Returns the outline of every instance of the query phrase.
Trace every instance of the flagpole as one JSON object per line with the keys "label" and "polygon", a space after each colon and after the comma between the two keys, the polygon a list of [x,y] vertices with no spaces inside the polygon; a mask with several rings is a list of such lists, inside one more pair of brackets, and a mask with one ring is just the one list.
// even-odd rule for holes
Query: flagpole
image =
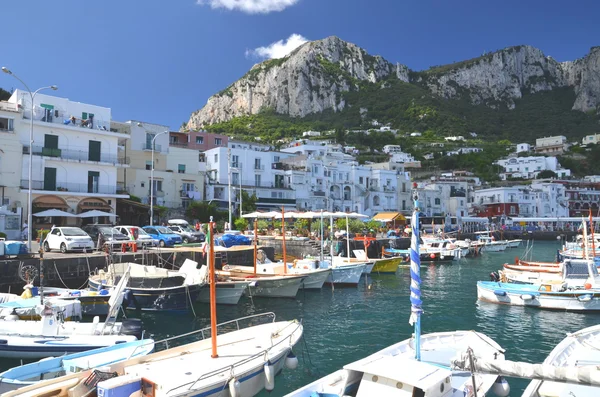
{"label": "flagpole", "polygon": [[217,349],[217,342],[216,315],[217,317],[216,308],[216,288],[215,265],[215,261],[214,238],[213,234],[214,226],[213,218],[211,215],[209,223],[209,270],[210,304],[211,335],[211,358],[218,358]]}
{"label": "flagpole", "polygon": [[420,261],[419,238],[419,204],[418,199],[417,184],[413,182],[413,202],[414,208],[411,222],[412,224],[412,231],[410,253],[411,264],[410,269],[411,280],[410,287],[411,314],[409,320],[409,325],[414,325],[415,341],[415,359],[420,362],[421,356],[420,346],[421,326],[422,303],[420,287],[421,283],[420,274]]}
{"label": "flagpole", "polygon": [[594,227],[592,214],[592,210],[590,208],[589,213],[589,218],[591,234],[592,244],[592,259],[594,260],[596,256],[595,253],[595,246],[594,231]]}

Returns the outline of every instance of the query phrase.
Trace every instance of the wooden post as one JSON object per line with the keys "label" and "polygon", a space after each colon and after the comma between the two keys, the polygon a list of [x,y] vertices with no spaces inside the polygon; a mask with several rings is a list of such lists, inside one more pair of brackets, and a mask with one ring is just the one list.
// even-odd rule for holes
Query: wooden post
{"label": "wooden post", "polygon": [[217,333],[216,322],[217,318],[216,307],[216,287],[215,264],[214,237],[214,223],[211,218],[208,226],[209,228],[209,270],[210,304],[211,332],[212,351],[211,358],[218,358],[217,349]]}

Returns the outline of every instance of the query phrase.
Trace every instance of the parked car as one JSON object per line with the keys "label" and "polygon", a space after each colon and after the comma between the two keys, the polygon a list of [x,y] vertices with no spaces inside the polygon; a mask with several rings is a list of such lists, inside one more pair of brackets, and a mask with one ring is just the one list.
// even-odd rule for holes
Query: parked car
{"label": "parked car", "polygon": [[141,228],[137,226],[116,226],[115,228],[120,232],[125,235],[126,235],[129,240],[134,240],[143,248],[151,246],[158,246],[158,241],[156,240]]}
{"label": "parked car", "polygon": [[91,237],[83,230],[77,227],[53,227],[48,234],[43,243],[43,250],[49,253],[52,249],[59,250],[63,253],[70,251],[74,251],[78,250],[81,251],[87,250],[92,251],[94,248],[94,244]]}
{"label": "parked car", "polygon": [[129,242],[129,238],[111,225],[99,224],[85,225],[83,229],[92,239],[96,248],[98,248],[98,240],[100,237],[103,243],[104,244],[118,245]]}
{"label": "parked car", "polygon": [[197,231],[188,225],[170,225],[166,226],[172,231],[177,234],[181,236],[183,243],[188,243],[203,242],[205,241],[205,234],[201,232]]}
{"label": "parked car", "polygon": [[173,246],[176,244],[181,244],[182,240],[181,236],[172,232],[169,228],[162,226],[145,226],[141,228],[153,238],[158,241],[158,245],[161,247],[169,246]]}

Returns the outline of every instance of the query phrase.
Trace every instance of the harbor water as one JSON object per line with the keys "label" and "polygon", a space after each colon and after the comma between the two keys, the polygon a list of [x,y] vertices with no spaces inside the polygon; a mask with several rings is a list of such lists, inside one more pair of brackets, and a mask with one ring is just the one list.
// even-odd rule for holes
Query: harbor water
{"label": "harbor water", "polygon": [[[276,380],[275,390],[271,393],[263,392],[262,396],[280,396],[365,356],[411,336],[413,329],[408,323],[410,311],[409,292],[410,275],[408,267],[400,267],[396,274],[368,276],[357,288],[337,288],[325,287],[319,291],[300,291],[295,299],[243,298],[236,307],[218,306],[218,322],[263,312],[274,312],[278,319],[301,319],[304,325],[304,342],[296,346],[295,351],[300,361],[299,367],[294,371],[285,370]],[[423,333],[459,330],[475,330],[486,334],[498,342],[506,351],[506,358],[514,361],[542,362],[553,347],[563,339],[566,333],[600,323],[600,314],[586,314],[545,311],[527,307],[514,307],[477,302],[476,285],[477,280],[489,280],[490,272],[499,270],[504,262],[514,262],[515,256],[521,256],[526,248],[523,246],[498,253],[486,253],[476,258],[465,258],[449,264],[426,264],[421,267],[423,308],[422,327]],[[156,341],[210,325],[208,305],[196,304],[195,315],[140,314],[147,331]],[[554,261],[559,242],[535,242],[530,255],[537,261]],[[512,396],[520,396],[528,381],[509,378]],[[1,362],[3,369],[19,364],[6,360]],[[139,312],[129,316],[140,316]]]}

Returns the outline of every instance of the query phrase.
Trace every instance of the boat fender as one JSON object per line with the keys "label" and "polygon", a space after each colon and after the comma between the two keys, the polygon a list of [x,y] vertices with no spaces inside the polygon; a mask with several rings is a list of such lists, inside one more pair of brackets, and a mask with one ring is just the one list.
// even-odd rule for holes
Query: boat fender
{"label": "boat fender", "polygon": [[500,290],[494,290],[494,294],[497,296],[506,296],[506,291]]}
{"label": "boat fender", "polygon": [[580,295],[576,298],[581,302],[588,302],[592,300],[593,299],[593,295],[591,294],[582,294],[584,295]]}
{"label": "boat fender", "polygon": [[267,391],[271,391],[274,389],[275,383],[275,369],[274,364],[273,366],[269,360],[264,366],[265,380],[265,388]]}
{"label": "boat fender", "polygon": [[291,370],[295,370],[298,366],[298,359],[291,349],[285,359],[285,367]]}
{"label": "boat fender", "polygon": [[531,300],[535,299],[535,296],[530,294],[522,294],[521,297],[521,299],[525,301],[527,300]]}
{"label": "boat fender", "polygon": [[229,385],[229,393],[231,397],[240,397],[241,395],[241,387],[240,382],[236,378],[232,378],[229,382],[228,387]]}
{"label": "boat fender", "polygon": [[444,258],[444,255],[440,255],[440,259],[443,260],[444,260],[445,256]]}
{"label": "boat fender", "polygon": [[496,396],[501,397],[505,397],[509,396],[510,392],[510,386],[508,382],[504,377],[500,376],[498,376],[492,387],[492,391]]}
{"label": "boat fender", "polygon": [[103,289],[99,291],[98,294],[102,296],[110,294],[109,293],[109,291],[105,289]]}

